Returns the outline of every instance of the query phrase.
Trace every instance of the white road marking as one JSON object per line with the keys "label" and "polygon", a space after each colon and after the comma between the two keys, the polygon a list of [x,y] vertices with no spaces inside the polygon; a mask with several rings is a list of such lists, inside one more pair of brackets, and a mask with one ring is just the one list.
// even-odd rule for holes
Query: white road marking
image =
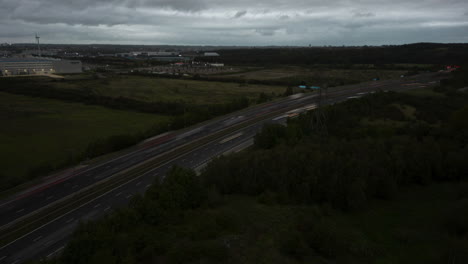
{"label": "white road marking", "polygon": [[[104,193],[93,199],[67,212],[60,216],[59,216],[28,233],[1,247],[0,250],[1,250],[8,246],[25,237],[44,227],[57,220],[62,218],[67,215],[77,210],[106,195],[107,195],[112,192],[123,186],[128,184],[133,181],[144,176],[144,174],[140,176],[130,180],[116,187],[109,191]],[[159,167],[153,170],[149,171],[152,172],[156,170],[164,169],[166,165],[178,159],[174,157],[174,159],[163,164]],[[193,152],[197,150],[195,149],[191,151],[188,153]],[[158,176],[158,173],[153,174]],[[120,193],[115,196],[122,194]]]}
{"label": "white road marking", "polygon": [[47,246],[55,241],[52,240],[50,240],[48,241],[43,244],[45,246]]}
{"label": "white road marking", "polygon": [[6,258],[6,256],[4,256],[0,258],[0,261]]}
{"label": "white road marking", "polygon": [[10,264],[15,264],[19,262],[19,260],[17,260],[13,262]]}
{"label": "white road marking", "polygon": [[57,220],[62,218],[67,215],[85,206],[102,197],[109,194],[125,185],[126,185],[133,181],[142,177],[143,175],[139,176],[126,182],[102,194],[95,198],[90,201],[86,202],[83,204],[76,207],[60,216],[59,216],[52,220],[40,226],[28,233],[12,241],[7,244],[0,247],[0,251],[1,250],[5,248],[19,240],[31,234]]}
{"label": "white road marking", "polygon": [[41,239],[43,237],[41,236],[37,237],[37,238],[33,240],[35,242]]}
{"label": "white road marking", "polygon": [[24,208],[19,210],[18,209],[17,213],[20,213],[24,211],[25,209]]}
{"label": "white road marking", "polygon": [[108,207],[104,209],[104,212],[108,211],[110,208],[111,207]]}
{"label": "white road marking", "polygon": [[93,207],[94,208],[96,208],[100,206],[100,204],[98,204]]}
{"label": "white road marking", "polygon": [[134,195],[131,194],[126,197],[128,199],[129,199]]}
{"label": "white road marking", "polygon": [[73,219],[75,218],[72,218],[68,220],[67,219],[66,223],[70,223],[75,220]]}
{"label": "white road marking", "polygon": [[63,247],[65,246],[63,246],[59,248],[53,252],[48,255],[47,254],[47,258],[48,258],[55,254],[65,248]]}
{"label": "white road marking", "polygon": [[149,184],[145,186],[146,189],[150,187],[151,187],[152,184]]}
{"label": "white road marking", "polygon": [[116,194],[115,197],[119,196],[123,193],[121,192],[120,192]]}
{"label": "white road marking", "polygon": [[136,186],[139,186],[142,182],[141,181],[137,183]]}

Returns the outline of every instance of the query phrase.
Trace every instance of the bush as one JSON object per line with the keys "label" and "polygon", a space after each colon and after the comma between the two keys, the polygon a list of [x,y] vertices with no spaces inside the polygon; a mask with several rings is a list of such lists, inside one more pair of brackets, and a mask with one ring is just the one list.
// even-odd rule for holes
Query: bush
{"label": "bush", "polygon": [[302,234],[296,230],[288,230],[280,235],[279,242],[279,248],[281,253],[287,256],[297,260],[303,260],[306,256],[311,255],[313,251],[307,244]]}
{"label": "bush", "polygon": [[441,253],[440,263],[468,263],[468,240],[464,239],[453,239],[448,245],[444,245],[442,250],[441,248],[442,255]]}
{"label": "bush", "polygon": [[187,241],[183,242],[176,245],[169,251],[168,256],[169,263],[179,264],[180,263],[219,263],[226,260],[228,257],[228,250],[226,246],[222,241],[214,240],[210,240],[206,241],[195,241],[197,242]]}
{"label": "bush", "polygon": [[447,229],[450,234],[459,238],[468,238],[468,199],[464,199],[457,204],[454,209],[449,212],[445,223]]}
{"label": "bush", "polygon": [[370,244],[366,237],[360,232],[351,228],[336,223],[331,219],[326,219],[322,218],[314,222],[306,224],[302,228],[307,244],[313,249],[325,257],[331,258],[335,258],[339,256],[344,256],[351,255],[361,257],[371,256],[374,250],[370,246]]}

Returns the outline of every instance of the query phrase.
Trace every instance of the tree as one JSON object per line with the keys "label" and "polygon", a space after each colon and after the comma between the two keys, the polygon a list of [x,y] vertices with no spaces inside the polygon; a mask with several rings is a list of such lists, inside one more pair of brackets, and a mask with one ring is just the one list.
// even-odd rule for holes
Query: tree
{"label": "tree", "polygon": [[284,96],[289,96],[293,94],[293,88],[290,86],[289,85],[286,89],[285,93],[284,91]]}

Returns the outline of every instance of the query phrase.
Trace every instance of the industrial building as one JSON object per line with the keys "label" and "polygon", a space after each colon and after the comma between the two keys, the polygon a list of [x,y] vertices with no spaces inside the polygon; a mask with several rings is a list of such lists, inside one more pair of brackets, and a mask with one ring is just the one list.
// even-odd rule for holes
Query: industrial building
{"label": "industrial building", "polygon": [[0,75],[4,76],[17,75],[28,75],[43,74],[66,73],[82,73],[82,65],[81,61],[71,60],[63,60],[44,58],[36,58],[32,57],[30,58],[0,58]]}
{"label": "industrial building", "polygon": [[206,57],[219,57],[220,55],[219,53],[215,52],[205,52],[204,55]]}

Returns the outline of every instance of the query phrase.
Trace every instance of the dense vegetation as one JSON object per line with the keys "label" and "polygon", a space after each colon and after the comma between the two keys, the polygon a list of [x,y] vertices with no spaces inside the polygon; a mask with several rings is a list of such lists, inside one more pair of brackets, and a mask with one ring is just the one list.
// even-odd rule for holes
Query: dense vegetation
{"label": "dense vegetation", "polygon": [[[223,98],[224,100],[218,103],[202,103],[196,104],[188,102],[179,91],[179,100],[146,100],[141,98],[136,98],[128,94],[130,90],[138,90],[139,88],[132,87],[137,80],[133,79],[127,81],[121,77],[113,76],[111,84],[109,80],[97,80],[92,81],[86,80],[57,80],[29,78],[8,78],[0,79],[0,91],[10,93],[43,98],[57,99],[65,101],[104,106],[109,108],[177,116],[188,112],[192,112],[197,115],[208,115],[214,116],[227,113],[245,107],[249,99],[240,92],[230,98]],[[106,87],[112,87],[121,82],[126,82],[126,89],[106,91]],[[146,97],[155,93],[154,97],[159,98],[164,98],[164,94],[159,95],[157,90],[153,91],[146,91]],[[248,94],[260,94],[260,92],[255,93],[256,87],[252,87],[253,92]],[[148,84],[155,86],[158,82]],[[208,118],[205,116],[202,119]]]}
{"label": "dense vegetation", "polygon": [[[225,63],[231,64],[264,65],[308,65],[321,64],[336,64],[347,65],[350,67],[354,64],[392,64],[407,63],[430,64],[453,64],[468,60],[467,44],[447,44],[419,43],[399,46],[361,47],[323,47],[301,48],[259,48],[220,50],[221,60]],[[201,60],[210,61],[220,61],[220,58],[200,58]]]}
{"label": "dense vegetation", "polygon": [[449,80],[435,90],[437,96],[420,96],[392,93],[380,93],[349,101],[306,114],[288,122],[288,126],[268,125],[255,137],[255,144],[250,150],[214,160],[199,177],[189,169],[174,167],[163,180],[158,180],[144,195],[134,198],[128,208],[120,209],[100,221],[82,224],[60,258],[47,261],[51,263],[331,263],[465,263],[468,259],[468,162],[468,94],[457,90],[468,84],[466,72],[456,72],[454,80]]}
{"label": "dense vegetation", "polygon": [[246,70],[235,73],[203,76],[202,78],[207,80],[256,84],[282,85],[287,86],[310,85],[308,86],[330,87],[339,86],[371,81],[375,78],[382,80],[400,78],[401,74],[407,76],[417,73],[420,69],[429,69],[433,70],[435,66],[429,65],[402,65],[404,68],[396,70],[388,69],[378,69],[371,65],[363,65],[359,68],[347,69],[343,69],[338,65],[314,65],[305,67],[267,67],[263,68],[259,67],[246,67]]}

